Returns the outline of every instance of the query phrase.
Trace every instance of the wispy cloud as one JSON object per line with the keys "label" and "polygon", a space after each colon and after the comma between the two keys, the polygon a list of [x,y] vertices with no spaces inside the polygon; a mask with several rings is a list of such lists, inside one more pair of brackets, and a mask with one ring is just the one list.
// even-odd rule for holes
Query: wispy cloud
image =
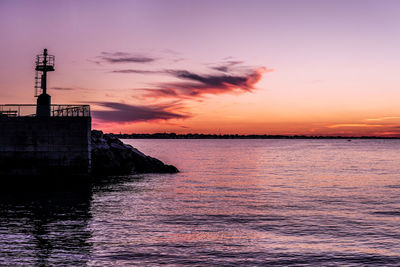
{"label": "wispy cloud", "polygon": [[77,88],[67,87],[51,87],[52,90],[64,91],[68,91],[77,90]]}
{"label": "wispy cloud", "polygon": [[161,120],[180,119],[184,119],[190,117],[190,115],[183,113],[180,106],[175,103],[159,105],[142,106],[138,105],[131,105],[114,102],[93,102],[95,104],[109,109],[107,110],[96,110],[92,112],[94,117],[103,121],[126,123],[129,122],[135,122],[152,121]]}
{"label": "wispy cloud", "polygon": [[[113,102],[94,102],[99,106],[107,109],[105,110],[95,110],[93,113],[95,117],[103,121],[120,123],[177,119],[185,119],[192,116],[186,112],[190,106],[187,100],[206,101],[205,95],[215,95],[231,93],[238,94],[252,92],[256,89],[256,85],[262,78],[264,74],[274,70],[264,67],[259,67],[245,66],[243,62],[225,58],[222,62],[207,66],[206,72],[199,72],[188,69],[152,69],[150,64],[147,69],[133,68],[120,69],[116,68],[107,71],[110,73],[132,75],[158,75],[157,80],[162,79],[161,75],[169,76],[174,78],[172,82],[164,82],[162,81],[148,84],[147,88],[135,88],[135,100],[139,99],[145,103],[152,103],[149,105],[132,105]],[[123,52],[102,52],[100,58],[101,62],[114,63],[123,63],[130,62],[145,63],[154,61],[155,57],[139,56]],[[175,102],[168,104],[156,104],[167,100],[175,100]]]}
{"label": "wispy cloud", "polygon": [[145,92],[141,97],[148,98],[173,98],[184,99],[200,97],[207,94],[239,93],[252,92],[255,88],[256,83],[260,81],[264,73],[275,71],[265,67],[256,67],[242,66],[243,62],[230,60],[222,62],[215,67],[209,67],[212,71],[206,75],[188,70],[176,70],[170,69],[152,70],[130,69],[118,69],[110,71],[111,73],[128,74],[159,74],[172,76],[179,81],[173,82],[160,82],[152,85],[153,88],[140,89]]}
{"label": "wispy cloud", "polygon": [[97,63],[103,62],[115,64],[113,63],[148,63],[152,62],[156,60],[155,58],[144,55],[127,53],[128,52],[101,52],[101,56],[98,56],[99,61],[98,59]]}
{"label": "wispy cloud", "polygon": [[400,119],[400,117],[392,116],[390,117],[386,117],[374,118],[366,119],[366,121],[380,121],[395,120]]}
{"label": "wispy cloud", "polygon": [[56,87],[51,87],[50,90],[63,91],[86,91],[91,89],[80,87],[68,87],[58,86],[54,86]]}
{"label": "wispy cloud", "polygon": [[156,89],[144,89],[147,91],[145,97],[161,98],[162,97],[170,97],[183,99],[188,98],[200,97],[206,94],[219,94],[237,92],[237,93],[250,92],[255,89],[255,85],[262,77],[263,73],[270,71],[269,69],[263,67],[245,71],[245,73],[233,75],[229,74],[213,74],[205,75],[199,74],[185,70],[170,70],[166,72],[183,82],[167,83],[160,83]]}
{"label": "wispy cloud", "polygon": [[241,61],[236,61],[230,60],[232,61],[227,61],[222,63],[215,67],[212,67],[212,69],[223,72],[228,72],[232,70],[233,68],[234,67],[240,64],[242,64],[245,62]]}
{"label": "wispy cloud", "polygon": [[166,73],[162,71],[145,70],[131,69],[123,69],[121,70],[115,70],[111,71],[111,73],[115,73],[130,74],[153,74]]}
{"label": "wispy cloud", "polygon": [[337,124],[326,126],[329,128],[334,128],[351,127],[383,127],[386,125],[374,124],[370,124],[354,123],[350,123],[348,124]]}

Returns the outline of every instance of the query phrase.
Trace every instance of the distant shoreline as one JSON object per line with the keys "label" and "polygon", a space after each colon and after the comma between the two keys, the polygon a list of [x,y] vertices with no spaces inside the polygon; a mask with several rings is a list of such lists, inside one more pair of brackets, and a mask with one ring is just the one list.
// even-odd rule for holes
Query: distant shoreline
{"label": "distant shoreline", "polygon": [[222,135],[212,134],[186,134],[164,133],[155,133],[153,134],[115,134],[116,137],[123,139],[400,139],[400,137],[390,137],[368,136],[362,136],[358,137],[354,136],[315,136],[293,135],[249,135],[227,134]]}

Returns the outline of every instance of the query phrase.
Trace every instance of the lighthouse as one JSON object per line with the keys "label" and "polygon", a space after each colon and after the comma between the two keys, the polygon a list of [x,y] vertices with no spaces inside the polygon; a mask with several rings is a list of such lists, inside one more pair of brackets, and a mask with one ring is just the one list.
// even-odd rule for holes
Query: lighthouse
{"label": "lighthouse", "polygon": [[35,84],[35,97],[37,97],[37,101],[36,116],[39,117],[49,117],[51,112],[51,98],[49,94],[47,94],[47,72],[55,71],[54,66],[55,57],[52,55],[48,55],[47,50],[48,49],[44,49],[43,54],[36,56],[36,66],[35,71],[36,69]]}
{"label": "lighthouse", "polygon": [[[55,56],[49,55],[46,48],[42,54],[36,55],[35,70],[35,96],[37,100],[37,104],[8,104],[0,105],[0,178],[6,177],[23,176],[39,178],[28,180],[34,183],[38,181],[57,183],[64,180],[63,176],[67,181],[70,177],[87,176],[91,171],[91,120],[90,105],[52,104],[50,95],[48,94],[47,81],[48,73],[54,71]],[[47,177],[52,179],[43,179]]]}

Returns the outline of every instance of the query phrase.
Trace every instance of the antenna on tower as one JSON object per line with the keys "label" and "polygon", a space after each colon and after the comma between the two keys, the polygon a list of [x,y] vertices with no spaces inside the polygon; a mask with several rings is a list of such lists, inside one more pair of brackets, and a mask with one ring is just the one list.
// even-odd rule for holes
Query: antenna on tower
{"label": "antenna on tower", "polygon": [[52,55],[48,55],[47,50],[48,49],[44,49],[43,54],[36,56],[36,65],[35,72],[36,70],[35,80],[35,97],[38,97],[37,102],[37,110],[36,115],[39,117],[43,117],[50,116],[51,102],[51,97],[47,93],[47,72],[54,71],[54,65],[55,57]]}

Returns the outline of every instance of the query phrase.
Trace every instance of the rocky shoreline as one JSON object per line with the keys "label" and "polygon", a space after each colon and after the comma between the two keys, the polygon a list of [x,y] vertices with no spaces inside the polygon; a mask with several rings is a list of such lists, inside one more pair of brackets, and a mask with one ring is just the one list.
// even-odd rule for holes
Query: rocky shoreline
{"label": "rocky shoreline", "polygon": [[101,131],[96,130],[92,130],[91,135],[91,147],[92,169],[92,174],[104,176],[107,175],[125,175],[139,173],[176,173],[180,171],[174,166],[165,164],[161,161],[155,158],[146,155],[130,145],[124,143],[113,134],[105,134]]}

